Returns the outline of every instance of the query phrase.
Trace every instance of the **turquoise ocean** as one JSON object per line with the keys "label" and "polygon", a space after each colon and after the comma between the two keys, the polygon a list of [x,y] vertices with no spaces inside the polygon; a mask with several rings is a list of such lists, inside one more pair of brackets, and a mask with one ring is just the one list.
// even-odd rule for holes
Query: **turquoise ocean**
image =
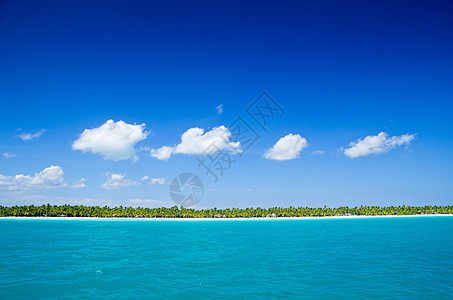
{"label": "turquoise ocean", "polygon": [[311,298],[316,299],[337,298],[398,298],[415,299],[421,298],[440,299],[453,297],[453,217],[449,216],[427,217],[329,219],[219,220],[136,220],[0,219],[0,299],[79,299],[84,298],[107,299],[139,299],[154,298],[187,299]]}

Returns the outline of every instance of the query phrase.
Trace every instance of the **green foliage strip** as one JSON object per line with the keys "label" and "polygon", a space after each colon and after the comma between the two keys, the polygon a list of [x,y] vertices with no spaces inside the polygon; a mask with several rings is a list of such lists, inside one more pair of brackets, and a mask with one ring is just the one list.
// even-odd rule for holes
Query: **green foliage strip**
{"label": "green foliage strip", "polygon": [[313,217],[336,216],[371,216],[394,215],[412,215],[435,214],[453,214],[453,206],[425,206],[421,207],[411,206],[395,206],[386,207],[370,206],[329,208],[325,207],[321,208],[297,207],[282,208],[278,207],[270,208],[249,208],[241,209],[237,208],[219,209],[215,208],[198,210],[175,206],[170,208],[144,208],[140,207],[136,208],[119,206],[115,208],[94,206],[65,205],[59,206],[47,204],[39,206],[16,206],[8,207],[0,206],[0,217],[82,217],[119,218],[252,218],[275,217]]}

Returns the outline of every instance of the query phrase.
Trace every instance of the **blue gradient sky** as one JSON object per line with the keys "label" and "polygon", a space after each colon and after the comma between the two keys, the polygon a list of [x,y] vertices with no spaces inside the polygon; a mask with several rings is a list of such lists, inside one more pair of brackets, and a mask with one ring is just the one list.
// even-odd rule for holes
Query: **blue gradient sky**
{"label": "blue gradient sky", "polygon": [[[106,180],[106,172],[127,174],[125,178],[139,182],[141,177],[166,178],[167,182],[181,172],[196,172],[205,184],[205,195],[197,207],[232,207],[396,205],[452,204],[453,180],[453,21],[453,4],[449,1],[216,1],[0,1],[0,153],[16,154],[12,158],[0,157],[0,175],[33,175],[52,165],[62,167],[66,183],[72,184],[81,178],[86,178],[86,188],[29,189],[12,191],[0,188],[0,204],[69,204],[166,206],[172,204],[168,192],[169,185],[146,184],[109,190],[100,187]],[[150,136],[134,146],[156,148],[179,143],[182,133],[195,126],[208,130],[221,125],[228,126],[265,89],[286,111],[284,116],[273,121],[257,143],[215,183],[199,169],[194,155],[175,155],[167,161],[156,160],[145,151],[137,151],[139,161],[112,161],[95,154],[72,150],[71,145],[85,129],[99,127],[110,119],[131,124],[145,124]],[[340,149],[357,140],[386,131],[391,136],[417,134],[410,145],[395,148],[387,153],[350,159]],[[307,139],[309,145],[295,160],[277,161],[263,158],[263,152],[289,133],[298,134]],[[23,133],[35,133],[42,129],[47,131],[39,137],[26,142],[16,137]],[[216,107],[223,104],[224,112],[218,115]],[[325,151],[322,155],[312,155],[317,150]]]}

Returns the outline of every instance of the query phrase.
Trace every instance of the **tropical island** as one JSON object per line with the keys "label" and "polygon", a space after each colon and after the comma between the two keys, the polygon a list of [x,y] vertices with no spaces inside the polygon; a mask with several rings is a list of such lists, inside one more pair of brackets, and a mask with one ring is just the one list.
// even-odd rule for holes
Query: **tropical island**
{"label": "tropical island", "polygon": [[283,208],[279,207],[269,208],[246,208],[242,209],[236,208],[219,209],[215,208],[209,209],[194,209],[174,206],[169,208],[165,207],[158,208],[128,207],[121,206],[117,207],[100,206],[64,205],[59,206],[47,204],[39,206],[12,206],[10,207],[0,206],[0,217],[84,217],[107,218],[253,218],[306,217],[361,216],[389,216],[394,215],[398,216],[417,215],[442,215],[453,214],[453,206],[391,206],[387,207],[371,206],[329,208],[325,206],[321,208],[299,207],[295,207]]}

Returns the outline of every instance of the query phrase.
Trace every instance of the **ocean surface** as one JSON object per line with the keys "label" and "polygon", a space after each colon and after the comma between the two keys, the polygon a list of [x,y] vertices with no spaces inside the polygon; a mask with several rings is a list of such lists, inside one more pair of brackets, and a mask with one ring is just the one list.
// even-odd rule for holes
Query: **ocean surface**
{"label": "ocean surface", "polygon": [[78,299],[82,298],[113,299],[169,298],[173,299],[278,298],[404,298],[408,299],[429,298],[434,299],[451,298],[453,294],[453,216],[429,217],[327,219],[194,221],[176,220],[95,220],[47,219],[0,219],[0,299]]}

